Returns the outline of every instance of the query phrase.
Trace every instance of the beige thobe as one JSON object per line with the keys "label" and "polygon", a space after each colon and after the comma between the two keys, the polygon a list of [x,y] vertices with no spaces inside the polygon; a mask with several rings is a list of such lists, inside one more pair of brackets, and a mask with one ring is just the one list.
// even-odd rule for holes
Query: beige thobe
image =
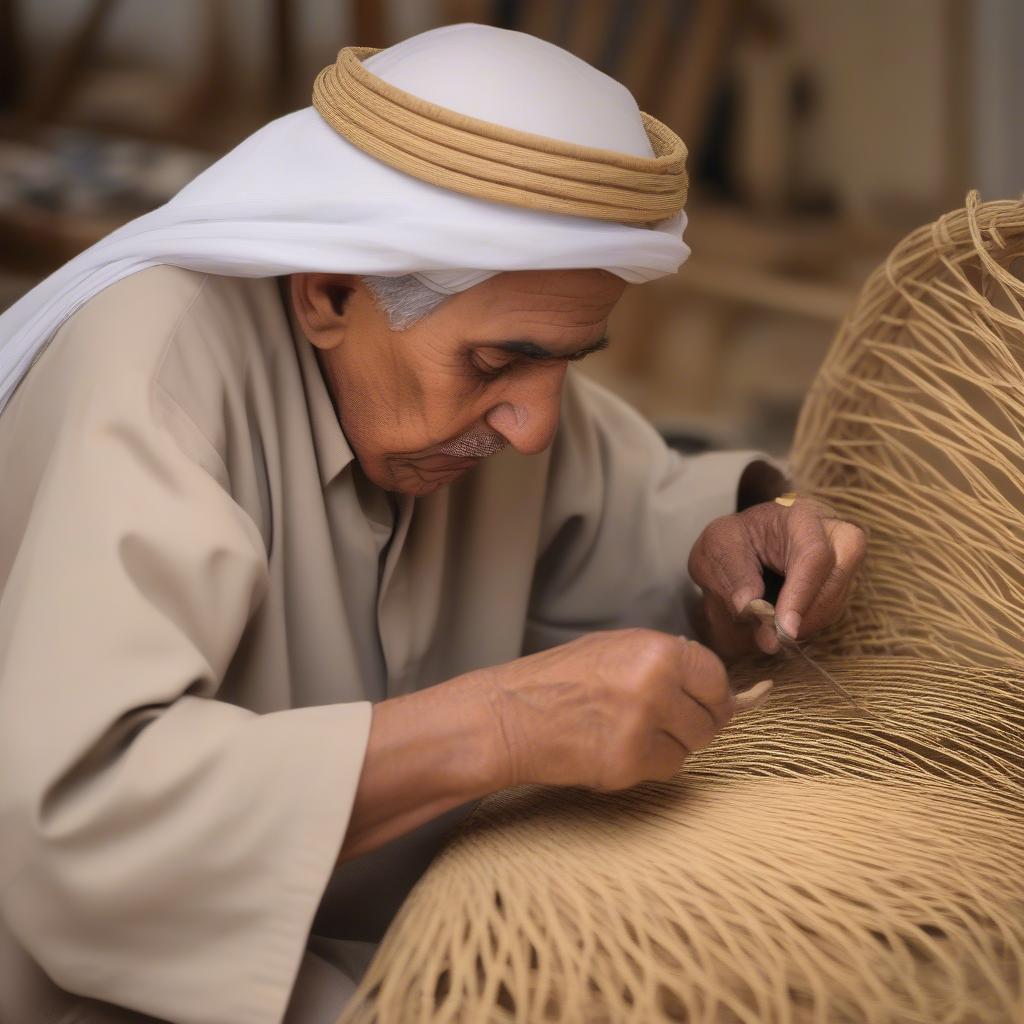
{"label": "beige thobe", "polygon": [[364,478],[338,423],[312,348],[291,323],[278,281],[216,277],[157,266],[97,295],[67,323],[22,384],[0,421],[0,1018],[5,1024],[163,1019],[190,1024],[330,1021],[352,986],[321,936],[376,942],[454,816],[337,869],[375,702],[598,629],[639,624],[684,631],[689,548],[708,520],[733,510],[738,476],[753,456],[741,453],[684,459],[667,450],[643,419],[600,388],[570,373],[558,436],[549,452],[528,458],[509,451],[487,461],[454,486],[423,499],[394,501]]}

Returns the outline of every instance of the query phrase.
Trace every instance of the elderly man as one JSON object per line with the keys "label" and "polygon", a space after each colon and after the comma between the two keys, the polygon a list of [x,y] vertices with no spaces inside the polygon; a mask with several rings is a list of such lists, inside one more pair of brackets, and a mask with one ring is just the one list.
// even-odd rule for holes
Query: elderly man
{"label": "elderly man", "polygon": [[[170,1021],[209,1024],[333,1021],[397,906],[454,821],[481,795],[522,782],[617,788],[668,775],[727,725],[735,705],[721,660],[753,644],[738,614],[762,591],[765,566],[787,576],[777,607],[783,627],[804,637],[837,618],[864,548],[861,533],[810,501],[776,504],[780,475],[748,453],[678,458],[637,415],[568,367],[607,343],[607,321],[625,286],[674,271],[683,258],[684,150],[667,129],[641,114],[622,87],[555,47],[512,32],[457,25],[377,53],[347,51],[319,78],[314,106],[264,128],[157,212],[127,226],[62,269],[0,320],[0,581],[0,907],[0,1015],[4,1021]],[[687,566],[703,592],[701,645],[692,636]],[[777,642],[767,631],[755,639],[769,653]]]}

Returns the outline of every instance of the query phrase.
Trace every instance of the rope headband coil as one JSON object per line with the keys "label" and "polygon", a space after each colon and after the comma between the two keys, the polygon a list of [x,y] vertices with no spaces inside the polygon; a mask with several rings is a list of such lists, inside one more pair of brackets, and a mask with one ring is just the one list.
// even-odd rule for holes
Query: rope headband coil
{"label": "rope headband coil", "polygon": [[362,61],[379,50],[362,47],[342,48],[336,63],[321,70],[314,84],[312,104],[328,124],[357,148],[396,169],[431,184],[487,200],[540,211],[637,225],[654,223],[673,216],[684,207],[687,195],[686,146],[670,128],[644,112],[641,117],[655,157],[642,157],[564,142],[473,118],[419,98],[380,79],[365,68]]}

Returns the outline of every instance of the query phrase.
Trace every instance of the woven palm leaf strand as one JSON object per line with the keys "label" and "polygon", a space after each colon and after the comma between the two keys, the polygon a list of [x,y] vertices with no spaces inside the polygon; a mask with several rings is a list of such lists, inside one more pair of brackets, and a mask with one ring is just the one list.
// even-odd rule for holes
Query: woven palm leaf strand
{"label": "woven palm leaf strand", "polygon": [[432,184],[490,201],[559,214],[643,225],[673,217],[687,201],[686,146],[670,128],[644,112],[640,115],[654,156],[643,157],[577,145],[487,122],[423,100],[375,76],[362,62],[377,50],[351,47],[340,50],[337,61],[320,71],[313,88],[313,106],[337,133],[371,156],[407,174]]}
{"label": "woven palm leaf strand", "polygon": [[867,282],[860,300],[835,341],[802,412],[794,449],[795,471],[803,486],[820,494],[848,516],[870,527],[872,555],[850,619],[833,635],[833,649],[847,653],[898,650],[919,656],[1020,664],[1024,650],[1024,380],[1024,202],[981,203],[972,192],[965,207],[908,236]]}

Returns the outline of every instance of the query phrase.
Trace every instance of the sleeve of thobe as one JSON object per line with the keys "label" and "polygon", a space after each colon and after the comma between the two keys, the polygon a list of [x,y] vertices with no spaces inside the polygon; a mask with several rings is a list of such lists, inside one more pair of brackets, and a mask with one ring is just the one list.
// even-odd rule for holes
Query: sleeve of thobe
{"label": "sleeve of thobe", "polygon": [[259,714],[217,699],[219,684],[266,586],[265,547],[253,522],[216,479],[217,454],[169,397],[143,375],[127,373],[73,390],[38,484],[28,526],[0,604],[0,829],[4,859],[0,905],[9,927],[55,982],[69,990],[184,1024],[259,1024],[281,1020],[312,920],[343,840],[369,734],[370,706],[362,702]]}
{"label": "sleeve of thobe", "polygon": [[642,416],[604,389],[576,374],[572,385],[566,388],[561,424],[552,454],[541,534],[541,551],[535,576],[524,652],[547,648],[593,630],[643,626],[692,636],[688,612],[697,591],[687,575],[688,552],[710,520],[736,511],[738,483],[746,467],[767,457],[751,451],[718,452],[686,457],[670,449]]}

